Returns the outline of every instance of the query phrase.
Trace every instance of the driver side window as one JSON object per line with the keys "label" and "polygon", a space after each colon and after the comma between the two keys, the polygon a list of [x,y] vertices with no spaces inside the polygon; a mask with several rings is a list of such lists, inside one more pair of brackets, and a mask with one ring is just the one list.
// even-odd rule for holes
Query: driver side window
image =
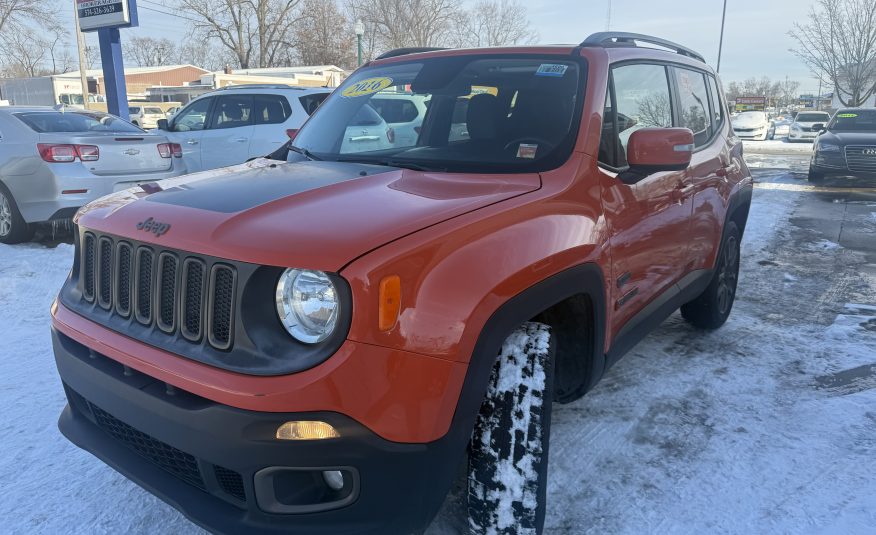
{"label": "driver side window", "polygon": [[208,112],[213,98],[208,97],[194,101],[175,116],[171,129],[173,131],[178,132],[199,131],[204,129]]}
{"label": "driver side window", "polygon": [[614,98],[606,102],[600,151],[600,162],[614,168],[623,168],[627,166],[626,151],[630,136],[637,130],[649,127],[657,127],[664,128],[672,126],[672,107],[668,79],[665,66],[653,64],[634,64],[617,67],[612,70]]}

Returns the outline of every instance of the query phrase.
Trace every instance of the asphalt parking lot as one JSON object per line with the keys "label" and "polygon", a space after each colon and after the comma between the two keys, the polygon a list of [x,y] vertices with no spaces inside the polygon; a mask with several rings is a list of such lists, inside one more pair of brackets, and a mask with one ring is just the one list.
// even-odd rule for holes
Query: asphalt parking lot
{"label": "asphalt parking lot", "polygon": [[[876,180],[831,179],[815,187],[804,180],[808,155],[748,155],[758,182],[743,246],[743,260],[738,299],[731,318],[722,329],[706,333],[692,329],[676,314],[614,367],[593,392],[571,405],[555,405],[550,451],[551,473],[546,530],[548,534],[737,533],[822,533],[871,534],[876,524],[876,377]],[[7,490],[0,511],[8,533],[109,533],[162,534],[203,533],[180,514],[63,439],[54,425],[65,402],[50,348],[48,308],[69,267],[73,247],[47,235],[40,243],[0,247],[0,334],[5,350],[0,365],[0,401],[6,409],[0,428],[0,485]],[[451,499],[428,534],[459,534],[458,506]]]}

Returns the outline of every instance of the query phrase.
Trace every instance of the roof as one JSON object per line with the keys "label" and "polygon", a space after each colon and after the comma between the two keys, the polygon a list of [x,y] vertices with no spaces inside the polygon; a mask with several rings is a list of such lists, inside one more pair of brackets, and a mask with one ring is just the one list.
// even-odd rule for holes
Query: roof
{"label": "roof", "polygon": [[[11,106],[0,106],[0,112],[16,113],[17,112],[43,112],[62,111],[51,106],[35,106],[13,105]],[[86,111],[91,112],[106,113],[98,110],[85,110],[84,108],[74,107],[66,107],[64,111],[71,112],[84,112]]]}
{"label": "roof", "polygon": [[[196,69],[204,73],[208,73],[211,71],[189,64],[178,64],[174,65],[139,67],[125,67],[125,75],[131,75],[157,73],[186,68],[191,68]],[[80,70],[50,76],[56,78],[74,78],[78,79],[80,76]],[[86,76],[92,78],[103,77],[103,69],[86,69]]]}

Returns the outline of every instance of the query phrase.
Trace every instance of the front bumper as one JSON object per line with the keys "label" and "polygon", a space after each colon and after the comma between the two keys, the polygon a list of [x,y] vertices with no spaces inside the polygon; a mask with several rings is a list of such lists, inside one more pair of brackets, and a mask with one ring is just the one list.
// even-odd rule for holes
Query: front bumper
{"label": "front bumper", "polygon": [[[336,413],[265,413],[232,408],[180,390],[168,389],[166,384],[99,354],[53,328],[52,333],[56,361],[69,401],[58,422],[64,436],[185,514],[193,522],[215,533],[325,533],[402,534],[424,528],[436,513],[458,472],[458,464],[464,452],[458,441],[442,439],[426,444],[402,444],[384,440],[349,418]],[[318,480],[267,478],[265,468],[310,469],[317,474],[326,469],[341,469],[352,475],[347,502],[334,501],[331,510],[283,514],[265,512],[273,501],[284,503],[318,495]],[[274,439],[276,427],[288,420],[323,420],[337,428],[342,438],[316,441],[287,442]]]}
{"label": "front bumper", "polygon": [[818,136],[819,132],[800,131],[790,130],[788,137],[789,139],[794,141],[799,140],[805,140],[809,141],[813,140]]}
{"label": "front bumper", "polygon": [[768,134],[769,128],[765,127],[760,129],[746,130],[734,130],[735,135],[741,139],[755,140],[764,138]]}

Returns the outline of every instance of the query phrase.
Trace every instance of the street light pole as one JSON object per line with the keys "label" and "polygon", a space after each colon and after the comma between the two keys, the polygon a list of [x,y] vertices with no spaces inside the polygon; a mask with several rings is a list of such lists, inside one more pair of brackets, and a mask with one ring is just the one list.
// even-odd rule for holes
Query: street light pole
{"label": "street light pole", "polygon": [[728,0],[724,0],[723,5],[723,9],[721,27],[719,42],[718,58],[717,61],[716,72],[720,72],[721,61],[723,42],[726,15],[727,1]]}
{"label": "street light pole", "polygon": [[361,20],[357,20],[354,26],[354,30],[357,38],[358,61],[357,65],[361,66],[363,58],[362,49],[362,39],[364,32],[364,25]]}

